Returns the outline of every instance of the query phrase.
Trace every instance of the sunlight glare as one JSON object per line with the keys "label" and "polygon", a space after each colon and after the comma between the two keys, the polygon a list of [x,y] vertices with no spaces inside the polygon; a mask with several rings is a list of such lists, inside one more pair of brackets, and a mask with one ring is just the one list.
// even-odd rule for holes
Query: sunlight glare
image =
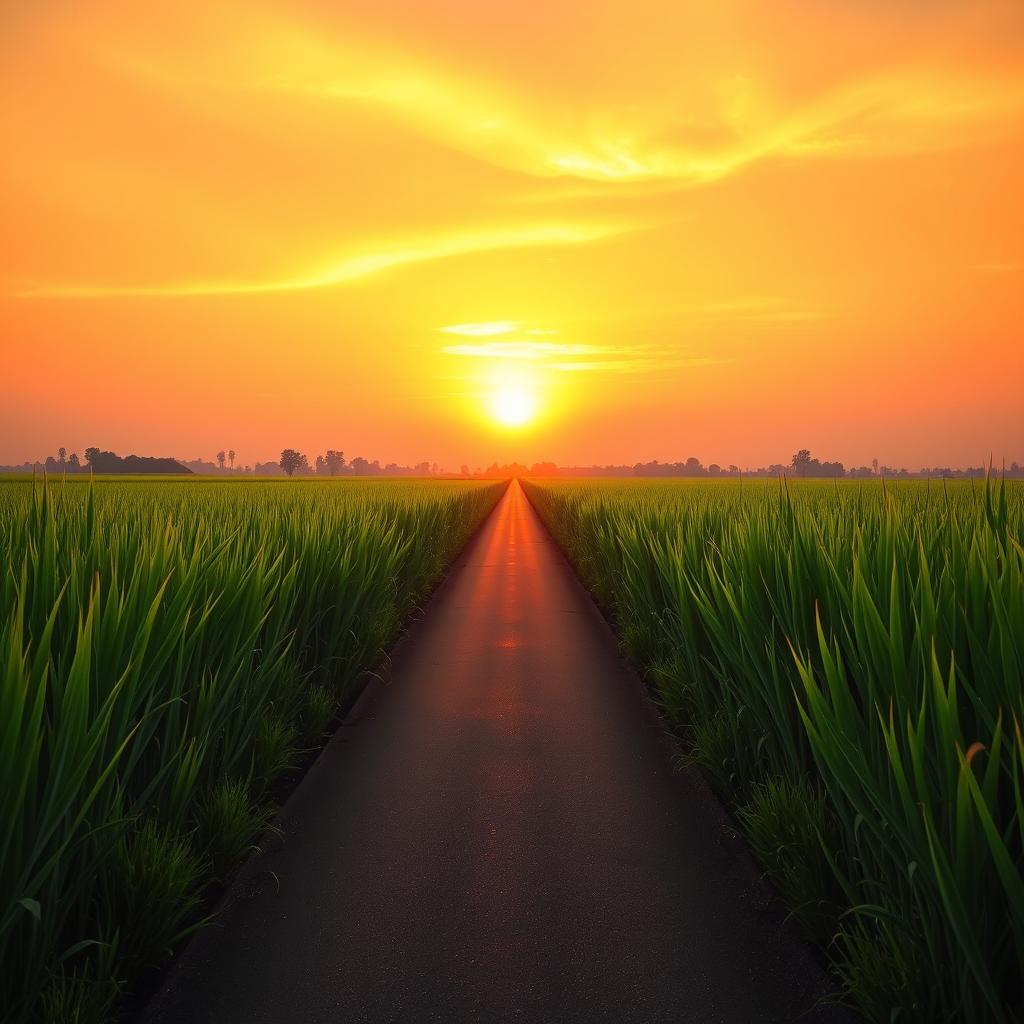
{"label": "sunlight glare", "polygon": [[531,393],[520,387],[504,387],[494,393],[491,397],[491,411],[494,418],[502,425],[508,427],[520,427],[529,422],[535,416],[536,406],[534,397]]}

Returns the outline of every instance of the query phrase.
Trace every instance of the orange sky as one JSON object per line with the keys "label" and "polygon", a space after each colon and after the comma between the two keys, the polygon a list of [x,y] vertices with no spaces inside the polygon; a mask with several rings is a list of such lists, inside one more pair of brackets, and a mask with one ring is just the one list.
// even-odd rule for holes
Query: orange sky
{"label": "orange sky", "polygon": [[[0,224],[0,343],[6,380],[0,410],[0,463],[97,445],[118,451],[193,457],[235,447],[241,463],[273,457],[284,447],[458,466],[513,458],[578,463],[698,458],[751,466],[786,460],[797,446],[852,464],[955,465],[1024,458],[1024,9],[1019,0],[846,0],[747,2],[688,0],[374,0],[148,4],[52,0],[11,6],[0,16]],[[538,416],[515,431],[488,414],[496,390],[528,392]]]}

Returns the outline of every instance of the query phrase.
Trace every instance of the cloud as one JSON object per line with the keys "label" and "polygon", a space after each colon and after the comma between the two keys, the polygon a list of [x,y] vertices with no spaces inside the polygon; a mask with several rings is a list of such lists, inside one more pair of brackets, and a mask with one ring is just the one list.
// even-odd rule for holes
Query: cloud
{"label": "cloud", "polygon": [[[774,27],[755,20],[748,27],[754,52],[763,51],[754,71],[736,72],[733,60],[721,52],[671,70],[652,58],[651,68],[634,68],[623,95],[598,87],[583,89],[572,75],[556,89],[511,74],[499,46],[492,68],[472,59],[444,60],[397,34],[382,35],[353,26],[344,32],[284,15],[245,20],[245,43],[224,51],[208,40],[205,66],[218,70],[197,75],[187,47],[176,56],[157,46],[149,57],[133,56],[130,70],[161,88],[188,95],[205,109],[218,100],[227,112],[237,107],[238,95],[290,98],[299,106],[326,103],[369,109],[419,135],[499,167],[542,178],[574,178],[596,183],[624,184],[662,181],[688,185],[715,182],[754,162],[773,157],[806,160],[935,150],[1014,133],[1024,108],[1024,81],[1007,70],[941,51],[926,59],[927,49],[908,40],[901,60],[887,64],[866,55],[838,63],[830,74],[811,77],[806,65],[818,62],[815,46],[798,46],[789,56],[795,67],[776,61]],[[602,60],[597,49],[588,59]]]}
{"label": "cloud", "polygon": [[[500,362],[527,361],[535,368],[556,373],[582,373],[632,376],[642,373],[659,372],[671,369],[713,365],[727,360],[704,354],[695,354],[677,345],[644,343],[624,344],[602,344],[516,340],[465,343],[444,346],[441,350],[445,355],[477,360],[484,359]],[[525,333],[560,333],[553,329],[534,328]]]}
{"label": "cloud", "polygon": [[505,320],[447,325],[437,329],[444,333],[471,336],[489,336],[507,334],[518,332],[530,337],[556,336],[561,333],[560,329],[548,327],[525,326],[522,322]]}
{"label": "cloud", "polygon": [[718,365],[732,361],[727,359],[712,356],[657,354],[621,359],[583,360],[552,363],[548,365],[549,369],[567,373],[589,373],[632,374],[690,367],[700,367]]}
{"label": "cloud", "polygon": [[396,268],[464,255],[506,249],[574,245],[600,240],[634,229],[635,226],[564,224],[527,225],[418,240],[351,255],[297,276],[256,280],[220,280],[141,284],[55,284],[28,286],[16,292],[17,296],[25,298],[179,297],[219,296],[303,291],[339,286]]}
{"label": "cloud", "polygon": [[749,117],[736,117],[734,86],[722,85],[720,99],[706,104],[703,123],[681,122],[673,105],[656,99],[620,110],[595,108],[568,122],[525,109],[496,94],[489,99],[479,83],[456,84],[429,70],[414,78],[399,76],[362,87],[328,85],[312,91],[350,100],[372,101],[387,108],[425,134],[495,164],[542,177],[568,177],[606,183],[672,182],[686,184],[711,183],[765,158],[819,159],[842,155],[880,155],[941,149],[1008,132],[1024,109],[1024,88],[1021,83],[977,74],[952,74],[942,68],[920,68],[891,73],[866,73],[801,99],[776,100],[771,82],[743,82],[743,89],[751,94]]}
{"label": "cloud", "polygon": [[[733,358],[692,350],[687,343],[675,340],[598,343],[540,339],[577,331],[590,331],[594,326],[581,317],[556,327],[542,323],[511,320],[487,321],[450,325],[440,328],[440,332],[476,338],[500,337],[500,340],[476,340],[444,345],[440,350],[444,355],[473,360],[489,360],[500,363],[528,363],[531,368],[559,374],[600,374],[634,378],[640,375],[729,363]],[[821,311],[802,309],[782,295],[748,295],[706,303],[698,303],[672,310],[668,323],[656,329],[660,332],[692,332],[695,328],[719,323],[752,324],[793,324],[818,320],[825,316]],[[625,321],[618,326],[618,332],[626,334],[639,329],[635,321]],[[642,329],[649,337],[652,328]]]}
{"label": "cloud", "polygon": [[616,349],[603,346],[582,344],[569,344],[545,342],[507,341],[475,344],[450,345],[442,348],[442,352],[449,355],[463,356],[475,358],[545,360],[553,357],[569,356],[600,355],[615,352],[628,351],[628,349]]}
{"label": "cloud", "polygon": [[451,325],[438,328],[445,333],[473,336],[486,336],[510,333],[517,329],[517,323],[513,321],[494,321],[492,322],[470,323]]}
{"label": "cloud", "polygon": [[[657,182],[703,184],[717,181],[765,158],[818,159],[841,155],[883,155],[945,148],[1002,129],[1024,110],[1024,90],[1019,83],[925,71],[854,78],[819,94],[783,104],[770,98],[770,84],[749,85],[750,90],[764,94],[756,104],[759,113],[740,123],[712,100],[704,110],[705,124],[680,123],[672,106],[656,100],[621,111],[592,109],[569,121],[521,108],[498,93],[489,98],[480,83],[446,81],[443,75],[429,70],[413,76],[395,69],[363,84],[322,83],[294,88],[295,94],[374,104],[406,122],[419,133],[494,164],[536,176],[618,184]],[[265,87],[290,90],[277,83]]]}

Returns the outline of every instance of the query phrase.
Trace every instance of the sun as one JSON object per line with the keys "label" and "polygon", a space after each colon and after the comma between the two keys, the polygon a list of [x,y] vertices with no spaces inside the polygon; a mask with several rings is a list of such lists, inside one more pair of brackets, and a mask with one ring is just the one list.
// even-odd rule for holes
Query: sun
{"label": "sun", "polygon": [[536,402],[532,393],[522,387],[503,387],[491,394],[490,405],[491,413],[496,421],[504,426],[513,428],[524,426],[532,420],[536,413]]}

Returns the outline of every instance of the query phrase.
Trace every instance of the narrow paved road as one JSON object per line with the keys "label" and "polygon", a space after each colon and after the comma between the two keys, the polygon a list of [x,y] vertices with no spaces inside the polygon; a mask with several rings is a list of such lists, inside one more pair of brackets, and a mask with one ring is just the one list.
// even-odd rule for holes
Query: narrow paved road
{"label": "narrow paved road", "polygon": [[743,1022],[840,1020],[837,1008],[812,1008],[827,983],[806,949],[768,905],[756,871],[698,776],[675,770],[663,728],[639,683],[619,658],[614,638],[530,506],[515,482],[395,654],[389,685],[363,699],[294,794],[282,815],[283,841],[273,841],[242,872],[217,923],[195,939],[148,1011],[152,1024],[376,1022]]}

